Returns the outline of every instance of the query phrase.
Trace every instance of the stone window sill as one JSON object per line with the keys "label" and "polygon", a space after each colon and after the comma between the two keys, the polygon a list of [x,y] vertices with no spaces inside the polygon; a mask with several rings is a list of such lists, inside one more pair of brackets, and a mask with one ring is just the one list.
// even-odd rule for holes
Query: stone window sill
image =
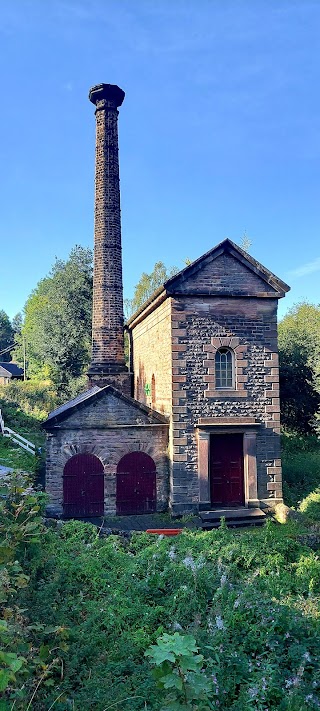
{"label": "stone window sill", "polygon": [[228,400],[233,399],[248,398],[248,390],[222,389],[217,389],[215,390],[205,390],[205,398],[224,399]]}

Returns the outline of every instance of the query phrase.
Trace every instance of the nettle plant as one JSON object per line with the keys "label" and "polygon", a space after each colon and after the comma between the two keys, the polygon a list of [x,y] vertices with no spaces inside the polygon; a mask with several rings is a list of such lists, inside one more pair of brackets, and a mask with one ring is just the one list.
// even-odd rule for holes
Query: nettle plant
{"label": "nettle plant", "polygon": [[158,687],[167,691],[161,711],[208,711],[215,708],[214,702],[209,702],[209,695],[213,696],[213,685],[211,679],[207,675],[203,664],[204,660],[203,655],[199,654],[195,638],[191,635],[182,635],[177,632],[171,635],[166,633],[159,637],[156,644],[149,647],[145,654],[150,659],[150,663],[155,666],[154,674]]}

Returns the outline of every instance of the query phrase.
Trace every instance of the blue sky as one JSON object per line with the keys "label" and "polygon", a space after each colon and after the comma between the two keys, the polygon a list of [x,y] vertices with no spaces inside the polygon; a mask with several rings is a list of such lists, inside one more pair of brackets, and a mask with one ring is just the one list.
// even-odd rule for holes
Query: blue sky
{"label": "blue sky", "polygon": [[319,304],[320,253],[319,212],[320,122],[319,59],[320,1],[314,0],[17,0],[2,0],[0,17],[1,131],[0,305],[11,317],[21,309],[38,280],[48,273],[55,257],[66,258],[73,245],[93,246],[94,108],[87,99],[89,87],[100,82],[117,83],[127,94],[119,116],[123,252],[125,297],[130,297],[142,271],[150,271],[157,260],[182,268],[184,258],[195,259],[226,237],[239,242],[245,231],[252,242],[250,253],[293,287],[280,306],[280,314],[303,298]]}

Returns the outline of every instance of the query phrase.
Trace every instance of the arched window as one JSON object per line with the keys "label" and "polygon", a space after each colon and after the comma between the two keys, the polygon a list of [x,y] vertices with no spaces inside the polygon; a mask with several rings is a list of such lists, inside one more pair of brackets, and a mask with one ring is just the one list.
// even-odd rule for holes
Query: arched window
{"label": "arched window", "polygon": [[215,383],[216,389],[233,388],[235,387],[234,367],[234,358],[233,353],[230,349],[226,348],[221,348],[216,351],[215,360]]}

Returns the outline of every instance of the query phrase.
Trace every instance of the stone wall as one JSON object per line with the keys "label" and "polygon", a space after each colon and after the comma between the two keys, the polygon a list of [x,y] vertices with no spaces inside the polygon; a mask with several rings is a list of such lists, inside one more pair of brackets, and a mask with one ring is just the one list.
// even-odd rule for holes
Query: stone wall
{"label": "stone wall", "polygon": [[68,459],[76,454],[84,453],[93,454],[103,462],[105,477],[105,515],[116,515],[116,476],[117,466],[121,458],[130,452],[139,451],[146,453],[154,460],[157,472],[157,511],[167,510],[169,481],[168,464],[168,425],[156,421],[152,414],[120,395],[109,394],[101,397],[93,398],[91,402],[77,409],[73,409],[67,417],[59,422],[46,423],[47,435],[46,490],[50,498],[48,513],[52,515],[63,515],[63,470]]}
{"label": "stone wall", "polygon": [[177,278],[174,284],[174,293],[192,294],[199,293],[205,293],[209,294],[217,293],[226,295],[230,295],[231,288],[233,295],[249,295],[270,294],[274,293],[274,288],[254,272],[252,264],[250,268],[239,261],[239,254],[236,259],[232,254],[223,253],[219,256],[203,257],[200,263],[196,263],[189,268],[187,277],[182,276]]}
{"label": "stone wall", "polygon": [[[202,417],[213,424],[221,418],[230,418],[230,422],[241,424],[241,419],[250,417],[261,424],[257,432],[257,470],[259,499],[265,502],[281,498],[280,430],[277,339],[277,300],[270,298],[206,298],[181,296],[172,299],[173,401],[173,478],[172,507],[175,512],[195,509],[199,498],[197,425]],[[216,391],[214,384],[214,352],[221,346],[231,347],[235,353],[236,387],[227,391]]]}
{"label": "stone wall", "polygon": [[116,515],[116,476],[117,466],[121,458],[126,454],[133,451],[141,451],[146,453],[154,460],[157,471],[157,511],[166,511],[168,503],[168,466],[167,449],[168,427],[161,425],[126,427],[111,429],[60,429],[48,435],[46,475],[46,490],[50,499],[47,511],[49,515],[61,516],[63,512],[63,470],[66,463],[71,456],[82,453],[88,453],[93,454],[101,460],[104,466],[105,480],[105,515]]}
{"label": "stone wall", "polygon": [[[134,397],[159,412],[171,416],[172,400],[172,385],[171,381],[172,375],[171,332],[171,299],[167,299],[159,306],[136,325],[133,325],[132,336],[134,383]],[[150,394],[145,393],[145,387],[148,383],[150,390]]]}

